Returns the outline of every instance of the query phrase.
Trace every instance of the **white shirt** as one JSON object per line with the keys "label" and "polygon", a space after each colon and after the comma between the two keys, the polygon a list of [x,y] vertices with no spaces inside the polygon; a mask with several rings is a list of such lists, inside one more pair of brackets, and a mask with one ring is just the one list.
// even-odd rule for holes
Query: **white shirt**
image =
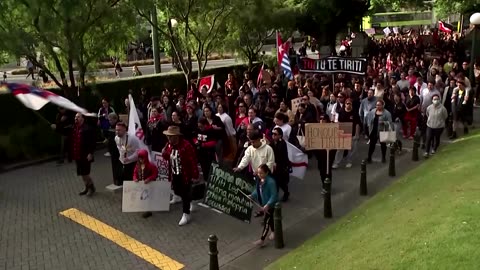
{"label": "white shirt", "polygon": [[330,116],[331,114],[330,118],[332,122],[338,122],[338,118],[337,107],[339,103],[342,108],[343,108],[344,105],[338,102],[336,103],[332,106]]}
{"label": "white shirt", "polygon": [[283,133],[283,140],[285,141],[289,141],[290,134],[292,129],[290,125],[286,123],[284,125],[280,126],[277,125],[273,128],[278,128],[282,129]]}
{"label": "white shirt", "polygon": [[419,84],[418,86],[418,82],[417,81],[414,85],[415,90],[416,88],[417,94],[417,95],[421,95],[424,89],[426,89],[428,87],[426,83],[422,83],[421,88],[420,86],[420,90],[418,90]]}
{"label": "white shirt", "polygon": [[[140,148],[140,142],[138,138],[134,136],[130,136],[126,133],[122,138],[118,136],[115,137],[115,141],[120,154],[119,159],[122,164],[130,164],[134,162],[137,162],[138,158],[138,154],[137,152]],[[125,162],[125,158],[127,158],[129,162]]]}
{"label": "white shirt", "polygon": [[225,126],[225,129],[228,136],[235,136],[236,134],[236,132],[233,126],[233,123],[231,117],[227,114],[225,113],[221,114],[217,113],[216,115],[221,119]]}

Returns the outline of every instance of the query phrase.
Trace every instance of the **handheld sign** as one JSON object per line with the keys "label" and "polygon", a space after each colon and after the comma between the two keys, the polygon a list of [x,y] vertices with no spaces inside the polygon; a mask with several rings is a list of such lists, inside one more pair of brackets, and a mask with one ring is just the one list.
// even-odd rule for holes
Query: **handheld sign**
{"label": "handheld sign", "polygon": [[352,145],[352,131],[353,125],[350,121],[345,123],[309,123],[305,124],[305,150],[350,150]]}
{"label": "handheld sign", "polygon": [[352,144],[352,134],[353,124],[350,122],[346,122],[344,123],[309,123],[305,125],[305,150],[327,150],[327,174],[329,173],[330,167],[330,157],[329,150],[351,150]]}
{"label": "handheld sign", "polygon": [[170,189],[171,185],[167,182],[161,181],[154,181],[147,184],[142,181],[136,183],[132,181],[123,181],[122,212],[136,212],[159,211],[169,211]]}
{"label": "handheld sign", "polygon": [[252,211],[254,203],[241,193],[250,194],[254,188],[253,180],[249,181],[244,177],[239,174],[235,173],[230,169],[216,163],[212,163],[205,196],[204,203],[209,206],[231,216],[247,223],[250,223],[251,219]]}
{"label": "handheld sign", "polygon": [[292,99],[291,102],[291,110],[293,114],[297,114],[296,113],[298,109],[299,104],[301,104],[302,98],[303,97],[299,97],[299,98]]}
{"label": "handheld sign", "polygon": [[332,73],[343,73],[361,75],[365,75],[367,68],[367,62],[365,58],[339,57],[329,57],[318,59],[313,59],[305,57],[301,59],[299,67],[300,67],[300,72]]}

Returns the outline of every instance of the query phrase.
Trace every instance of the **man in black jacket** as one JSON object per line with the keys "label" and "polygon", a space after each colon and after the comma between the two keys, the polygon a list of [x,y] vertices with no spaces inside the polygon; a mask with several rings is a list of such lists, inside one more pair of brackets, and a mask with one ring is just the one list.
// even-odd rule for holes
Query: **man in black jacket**
{"label": "man in black jacket", "polygon": [[94,159],[94,152],[96,144],[95,130],[86,123],[84,117],[80,112],[75,115],[75,124],[73,129],[72,140],[72,156],[76,163],[77,175],[82,177],[85,185],[85,190],[79,193],[79,195],[86,195],[91,196],[96,190],[91,177],[90,178],[91,164]]}

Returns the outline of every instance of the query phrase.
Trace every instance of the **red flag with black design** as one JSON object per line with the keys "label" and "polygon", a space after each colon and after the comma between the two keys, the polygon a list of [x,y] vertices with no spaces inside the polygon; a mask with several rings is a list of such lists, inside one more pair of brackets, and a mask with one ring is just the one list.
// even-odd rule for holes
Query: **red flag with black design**
{"label": "red flag with black design", "polygon": [[446,23],[442,21],[438,21],[438,27],[439,31],[446,33],[452,33],[454,28],[451,24]]}

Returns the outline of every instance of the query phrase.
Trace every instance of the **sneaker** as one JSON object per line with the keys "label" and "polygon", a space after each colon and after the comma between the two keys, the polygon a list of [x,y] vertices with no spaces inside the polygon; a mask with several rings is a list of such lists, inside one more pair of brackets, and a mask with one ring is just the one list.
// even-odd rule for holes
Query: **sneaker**
{"label": "sneaker", "polygon": [[103,155],[106,157],[110,157],[112,155],[108,152],[107,152]]}
{"label": "sneaker", "polygon": [[182,198],[181,197],[177,195],[173,195],[172,200],[171,198],[170,204],[175,204],[181,202],[182,202]]}
{"label": "sneaker", "polygon": [[269,236],[269,240],[274,240],[275,239],[275,235],[274,232],[271,232]]}
{"label": "sneaker", "polygon": [[435,150],[431,150],[431,155],[433,155],[437,152]]}
{"label": "sneaker", "polygon": [[430,157],[429,156],[429,153],[427,152],[425,152],[423,156],[426,158]]}
{"label": "sneaker", "polygon": [[192,212],[196,210],[196,208],[194,204],[195,203],[190,203],[190,212]]}
{"label": "sneaker", "polygon": [[259,247],[263,247],[265,244],[266,243],[262,240],[260,239],[252,243],[256,246]]}
{"label": "sneaker", "polygon": [[185,214],[185,212],[182,216],[181,220],[179,222],[179,226],[182,226],[188,224],[190,220],[190,214]]}
{"label": "sneaker", "polygon": [[332,169],[338,169],[339,167],[339,165],[337,164],[333,164],[332,167]]}
{"label": "sneaker", "polygon": [[347,163],[345,167],[347,168],[351,168],[352,167],[352,163]]}

